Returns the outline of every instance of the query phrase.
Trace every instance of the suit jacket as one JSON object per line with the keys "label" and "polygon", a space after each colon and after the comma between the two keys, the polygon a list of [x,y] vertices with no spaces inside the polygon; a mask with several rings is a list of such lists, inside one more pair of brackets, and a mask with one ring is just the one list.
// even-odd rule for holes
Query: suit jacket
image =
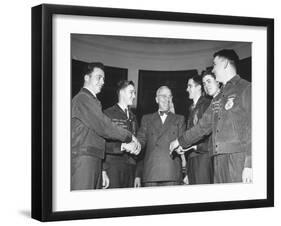
{"label": "suit jacket", "polygon": [[[201,96],[195,106],[191,106],[189,110],[189,115],[187,123],[187,130],[190,129],[195,126],[202,117],[204,113],[210,104],[211,100],[210,98],[203,96]],[[197,145],[197,150],[196,150],[192,152],[187,152],[186,155],[190,158],[195,157],[201,154],[209,154],[209,148],[208,150],[209,145],[209,141],[211,137],[210,138],[211,135],[210,134],[203,137],[203,138],[193,145]]]}
{"label": "suit jacket", "polygon": [[[127,116],[125,112],[120,108],[118,104],[116,104],[111,107],[107,109],[103,112],[113,121],[111,122],[129,131],[136,136],[137,128],[137,122],[136,117],[130,109],[129,112],[129,118],[127,118]],[[124,161],[125,163],[136,164],[136,156],[124,151],[121,151],[121,141],[107,140],[106,145],[106,155],[110,155],[119,156],[121,161]]]}
{"label": "suit jacket", "polygon": [[100,158],[104,158],[105,152],[105,139],[114,139],[119,140],[123,142],[130,142],[132,138],[132,134],[128,131],[124,129],[113,124],[109,118],[105,115],[103,113],[101,109],[101,105],[97,98],[88,90],[83,87],[80,92],[73,98],[72,103],[71,130],[71,151],[72,159],[80,155],[89,155],[94,156]]}
{"label": "suit jacket", "polygon": [[144,115],[142,119],[141,126],[137,134],[138,139],[144,149],[143,170],[142,181],[145,182],[170,181],[181,181],[181,159],[178,155],[173,158],[169,155],[169,146],[170,142],[174,140],[184,132],[185,126],[184,117],[182,116],[171,113],[169,113],[163,125],[158,112],[152,114]]}

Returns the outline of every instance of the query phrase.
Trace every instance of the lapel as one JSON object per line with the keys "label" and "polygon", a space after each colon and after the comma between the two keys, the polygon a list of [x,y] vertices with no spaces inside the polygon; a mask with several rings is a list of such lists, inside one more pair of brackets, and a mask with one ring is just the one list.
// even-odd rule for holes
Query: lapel
{"label": "lapel", "polygon": [[154,134],[156,135],[154,136],[158,136],[159,132],[160,133],[162,126],[162,122],[160,117],[158,113],[159,112],[156,112],[152,114],[150,125],[152,129],[153,133]]}
{"label": "lapel", "polygon": [[117,103],[115,106],[115,107],[117,111],[121,114],[122,118],[123,119],[127,120],[127,115],[126,114]]}
{"label": "lapel", "polygon": [[98,107],[102,107],[102,106],[100,102],[97,98],[97,97],[92,94],[88,89],[83,87],[80,92],[85,93],[90,96],[92,96],[90,97],[94,99],[93,100],[100,106]]}
{"label": "lapel", "polygon": [[166,133],[164,132],[168,132],[169,130],[169,128],[171,124],[172,123],[174,118],[174,114],[173,113],[169,113],[167,116],[165,121],[163,125],[162,122],[160,118],[160,116],[158,116],[160,120],[161,125],[158,135],[157,140],[158,140]]}

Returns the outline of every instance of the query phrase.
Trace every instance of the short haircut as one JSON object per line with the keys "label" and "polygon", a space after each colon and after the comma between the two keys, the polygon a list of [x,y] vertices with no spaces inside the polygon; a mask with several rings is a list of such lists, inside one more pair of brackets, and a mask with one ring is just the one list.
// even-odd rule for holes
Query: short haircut
{"label": "short haircut", "polygon": [[124,89],[130,85],[133,85],[131,86],[135,87],[135,85],[133,81],[123,80],[122,80],[117,83],[117,87],[116,92],[119,97],[120,90]]}
{"label": "short haircut", "polygon": [[202,78],[202,77],[198,75],[195,75],[188,79],[188,80],[192,79],[196,85],[201,85],[201,89],[203,87]]}
{"label": "short haircut", "polygon": [[157,89],[156,94],[157,97],[160,91],[161,90],[165,88],[169,90],[170,90],[171,94],[172,94],[172,93],[171,89],[167,86],[163,85],[165,86],[161,86]]}
{"label": "short haircut", "polygon": [[208,75],[212,76],[215,80],[216,79],[215,75],[212,71],[212,69],[206,69],[208,70],[204,70],[201,74],[202,80],[203,83],[203,78]]}
{"label": "short haircut", "polygon": [[90,62],[92,63],[87,63],[89,64],[85,65],[84,70],[84,75],[89,75],[93,72],[95,68],[98,68],[104,71],[104,65],[102,63],[98,62]]}
{"label": "short haircut", "polygon": [[[212,71],[212,69],[208,69],[204,71],[201,73],[202,81],[203,84],[203,78],[208,75],[209,75],[215,79],[213,80],[216,80],[216,76],[215,75]],[[219,88],[223,87],[222,86],[222,83],[218,82],[219,84]],[[205,93],[205,90],[204,91]]]}
{"label": "short haircut", "polygon": [[221,57],[227,59],[230,63],[232,65],[236,68],[237,68],[239,62],[239,58],[235,51],[232,49],[224,49],[219,51],[215,53],[214,53],[213,57],[215,58],[216,56]]}

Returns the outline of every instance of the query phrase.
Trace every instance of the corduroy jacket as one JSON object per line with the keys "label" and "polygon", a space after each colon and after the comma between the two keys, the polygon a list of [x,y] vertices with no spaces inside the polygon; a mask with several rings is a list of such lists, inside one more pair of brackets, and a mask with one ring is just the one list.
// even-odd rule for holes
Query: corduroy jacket
{"label": "corduroy jacket", "polygon": [[71,150],[72,158],[76,157],[80,155],[91,155],[103,159],[105,154],[105,139],[112,139],[127,143],[132,140],[132,134],[128,131],[118,126],[113,124],[109,118],[102,112],[101,105],[99,101],[90,91],[83,87],[80,92],[73,98],[72,103],[71,128]]}
{"label": "corduroy jacket", "polygon": [[239,75],[235,75],[230,81],[228,81],[219,94],[215,97],[199,122],[191,129],[184,132],[183,136],[178,138],[179,144],[184,147],[188,147],[199,140],[205,135],[212,133],[213,145],[213,155],[228,153],[246,152],[246,157],[244,167],[251,167],[251,100],[251,83],[243,79]]}

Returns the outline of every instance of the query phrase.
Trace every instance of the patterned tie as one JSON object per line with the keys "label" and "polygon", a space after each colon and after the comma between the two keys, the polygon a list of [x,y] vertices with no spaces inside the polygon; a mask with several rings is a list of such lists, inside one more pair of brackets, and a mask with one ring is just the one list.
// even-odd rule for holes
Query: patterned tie
{"label": "patterned tie", "polygon": [[128,108],[124,109],[125,115],[126,113],[127,118],[129,118],[128,115],[128,109],[126,109]]}

